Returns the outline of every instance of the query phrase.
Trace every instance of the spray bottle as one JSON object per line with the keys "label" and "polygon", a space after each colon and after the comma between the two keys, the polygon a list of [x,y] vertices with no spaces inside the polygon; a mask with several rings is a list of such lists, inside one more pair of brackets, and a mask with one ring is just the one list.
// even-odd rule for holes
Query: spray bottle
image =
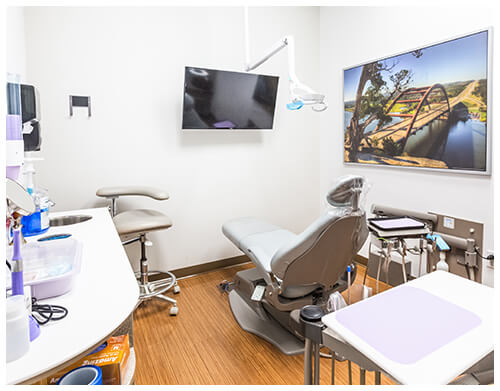
{"label": "spray bottle", "polygon": [[447,272],[449,271],[449,267],[447,263],[446,262],[446,253],[443,251],[441,251],[439,255],[440,257],[440,259],[436,266],[436,270],[442,270]]}
{"label": "spray bottle", "polygon": [[439,261],[436,265],[436,270],[440,270],[448,272],[449,271],[449,267],[446,261],[446,251],[450,251],[450,247],[449,246],[443,238],[438,234],[427,234],[427,239],[434,243],[439,250],[439,256],[440,260]]}
{"label": "spray bottle", "polygon": [[31,215],[23,217],[22,222],[23,229],[22,230],[23,235],[27,237],[40,234],[46,232],[49,228],[49,207],[51,202],[49,199],[48,192],[44,189],[36,187],[34,178],[36,171],[34,166],[34,162],[43,160],[43,158],[30,157],[27,152],[24,159],[23,173],[24,177],[24,182],[27,192],[32,196],[36,206],[36,211]]}

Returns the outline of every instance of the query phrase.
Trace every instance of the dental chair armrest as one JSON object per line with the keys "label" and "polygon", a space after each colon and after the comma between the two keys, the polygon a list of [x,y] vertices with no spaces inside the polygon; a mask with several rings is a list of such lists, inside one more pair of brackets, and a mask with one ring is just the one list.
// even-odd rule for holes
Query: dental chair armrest
{"label": "dental chair armrest", "polygon": [[117,198],[121,196],[146,196],[158,200],[165,200],[169,199],[169,195],[164,191],[160,189],[152,187],[138,186],[117,186],[113,187],[107,187],[101,188],[96,191],[96,195],[100,197],[109,198]]}

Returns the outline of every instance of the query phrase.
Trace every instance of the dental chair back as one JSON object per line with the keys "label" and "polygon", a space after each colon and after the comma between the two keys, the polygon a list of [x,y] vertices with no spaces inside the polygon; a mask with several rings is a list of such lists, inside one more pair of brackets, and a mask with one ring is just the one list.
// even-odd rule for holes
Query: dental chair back
{"label": "dental chair back", "polygon": [[360,196],[363,189],[364,179],[359,176],[348,176],[339,180],[335,186],[326,197],[329,204],[333,207],[315,221],[293,240],[287,243],[275,253],[270,263],[273,275],[281,280],[280,286],[282,290],[281,296],[288,298],[296,298],[307,294],[320,287],[326,292],[332,289],[368,236],[368,231],[364,209],[360,209],[359,202]]}

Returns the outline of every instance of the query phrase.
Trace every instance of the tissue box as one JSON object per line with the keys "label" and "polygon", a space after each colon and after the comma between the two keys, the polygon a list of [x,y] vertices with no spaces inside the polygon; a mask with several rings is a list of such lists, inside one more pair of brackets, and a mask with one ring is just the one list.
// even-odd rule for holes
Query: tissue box
{"label": "tissue box", "polygon": [[74,368],[86,365],[91,365],[100,366],[102,373],[103,385],[121,385],[126,373],[130,354],[129,338],[128,334],[109,338],[106,343],[102,345],[87,356],[58,372],[53,374],[46,379],[46,384],[53,385],[65,374]]}

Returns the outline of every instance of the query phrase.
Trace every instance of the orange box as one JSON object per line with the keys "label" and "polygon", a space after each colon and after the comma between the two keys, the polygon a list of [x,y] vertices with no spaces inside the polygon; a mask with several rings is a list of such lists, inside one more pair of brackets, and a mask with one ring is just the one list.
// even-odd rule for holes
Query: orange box
{"label": "orange box", "polygon": [[47,378],[45,384],[52,385],[56,384],[59,379],[66,373],[75,368],[86,365],[92,365],[99,366],[102,371],[102,375],[103,385],[119,385],[123,382],[127,369],[130,353],[129,338],[128,334],[124,335],[112,337],[108,339],[104,348],[83,358],[75,363],[53,374]]}

